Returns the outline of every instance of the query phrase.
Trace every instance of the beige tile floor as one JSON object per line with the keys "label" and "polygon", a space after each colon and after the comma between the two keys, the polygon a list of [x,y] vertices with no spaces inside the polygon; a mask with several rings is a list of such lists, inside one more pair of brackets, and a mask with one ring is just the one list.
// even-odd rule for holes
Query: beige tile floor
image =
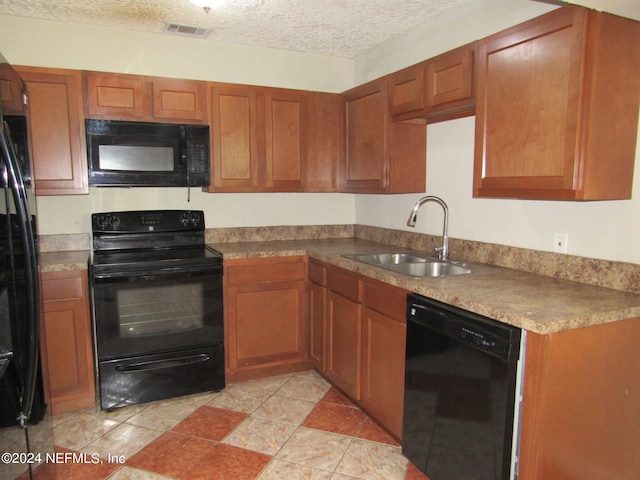
{"label": "beige tile floor", "polygon": [[54,416],[54,435],[57,452],[71,454],[78,452],[87,454],[87,458],[101,458],[98,463],[70,461],[56,464],[57,478],[92,480],[158,479],[291,480],[418,480],[427,478],[402,456],[399,444],[313,370],[230,385],[222,392],[196,395],[128,407],[109,412],[89,410]]}

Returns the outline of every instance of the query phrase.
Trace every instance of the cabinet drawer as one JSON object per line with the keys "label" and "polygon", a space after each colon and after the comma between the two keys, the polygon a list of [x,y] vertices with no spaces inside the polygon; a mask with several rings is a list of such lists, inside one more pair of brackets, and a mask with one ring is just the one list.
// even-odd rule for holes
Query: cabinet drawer
{"label": "cabinet drawer", "polygon": [[364,303],[367,308],[374,310],[402,323],[406,323],[406,298],[408,291],[388,285],[367,282],[364,286]]}
{"label": "cabinet drawer", "polygon": [[227,262],[225,276],[228,284],[243,284],[248,283],[252,284],[268,282],[273,282],[293,280],[306,278],[305,264],[302,257],[285,257],[275,260],[270,258],[264,259],[240,260],[236,263]]}
{"label": "cabinet drawer", "polygon": [[43,301],[56,301],[74,299],[81,299],[83,296],[82,280],[80,277],[70,278],[48,278],[47,274],[43,274],[42,287],[42,293]]}
{"label": "cabinet drawer", "polygon": [[327,287],[331,290],[346,298],[359,302],[362,300],[362,291],[361,287],[362,283],[358,278],[344,271],[333,269],[329,269],[327,273]]}
{"label": "cabinet drawer", "polygon": [[322,286],[326,286],[327,280],[327,270],[325,266],[318,264],[314,262],[309,262],[308,271],[308,279],[312,282]]}

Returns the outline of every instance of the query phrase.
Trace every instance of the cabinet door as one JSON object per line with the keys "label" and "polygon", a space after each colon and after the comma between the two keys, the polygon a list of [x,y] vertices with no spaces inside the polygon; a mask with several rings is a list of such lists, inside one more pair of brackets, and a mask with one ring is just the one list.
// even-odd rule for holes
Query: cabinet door
{"label": "cabinet door", "polygon": [[115,118],[144,119],[148,101],[146,95],[144,77],[135,75],[126,75],[111,73],[85,72],[86,106],[88,116],[102,116]]}
{"label": "cabinet door", "polygon": [[76,272],[59,272],[42,274],[42,285],[43,307],[42,317],[43,325],[43,364],[48,374],[52,409],[54,413],[93,407],[95,403],[93,356],[86,271]]}
{"label": "cabinet door", "polygon": [[398,438],[402,437],[402,427],[406,330],[406,326],[396,320],[369,309],[364,309],[363,343],[362,404],[370,412]]}
{"label": "cabinet door", "polygon": [[202,122],[206,121],[206,100],[205,102],[206,90],[205,83],[199,81],[163,78],[151,78],[151,88],[153,104],[153,117],[157,119],[177,121],[193,121]]}
{"label": "cabinet door", "polygon": [[427,61],[425,79],[426,83],[425,100],[427,107],[427,118],[441,117],[440,121],[467,115],[473,115],[475,103],[474,88],[474,59],[476,50],[475,43],[448,52]]}
{"label": "cabinet door", "polygon": [[390,112],[393,116],[411,112],[422,111],[425,107],[425,64],[421,63],[395,73],[391,75],[389,87],[390,89]]}
{"label": "cabinet door", "polygon": [[305,167],[306,173],[305,192],[338,192],[340,185],[340,170],[344,160],[344,109],[341,95],[332,93],[308,92],[307,96],[306,139],[307,146]]}
{"label": "cabinet door", "polygon": [[229,342],[231,370],[241,370],[256,366],[264,367],[303,361],[305,357],[304,332],[305,281],[266,283],[262,284],[233,286],[228,288]]}
{"label": "cabinet door", "polygon": [[264,112],[266,183],[266,188],[278,191],[299,191],[303,190],[305,178],[305,143],[306,135],[305,126],[306,108],[305,95],[287,92],[282,90],[269,90],[264,91]]}
{"label": "cabinet door", "polygon": [[388,185],[388,154],[387,101],[386,83],[382,81],[375,81],[353,90],[345,95],[346,137],[346,158],[344,176],[344,190],[351,191],[383,192]]}
{"label": "cabinet door", "polygon": [[250,87],[213,85],[210,87],[211,141],[211,189],[217,191],[255,191],[260,184],[259,173],[258,128],[257,97],[256,90]]}
{"label": "cabinet door", "polygon": [[378,282],[366,281],[364,289],[364,301],[365,305],[363,317],[362,405],[396,436],[400,438],[402,434],[406,332],[406,301],[407,291]]}
{"label": "cabinet door", "polygon": [[361,305],[330,290],[328,294],[327,319],[327,352],[326,374],[329,378],[333,382],[354,400],[360,400],[361,384],[361,348],[362,318]]}
{"label": "cabinet door", "polygon": [[81,194],[88,194],[88,179],[84,127],[83,123],[81,77],[78,71],[21,67],[17,70],[27,84],[29,129],[36,195]]}
{"label": "cabinet door", "polygon": [[640,96],[640,53],[629,46],[640,43],[640,23],[622,18],[576,7],[565,7],[480,41],[479,48],[474,187],[474,196],[555,199],[601,199],[630,198],[638,119],[637,101]]}
{"label": "cabinet door", "polygon": [[479,83],[476,131],[476,195],[492,189],[498,190],[511,188],[536,190],[549,189],[572,191],[574,176],[572,149],[576,140],[576,123],[579,93],[581,36],[582,23],[573,24],[573,15],[564,15],[550,20],[532,22],[528,27],[495,36],[480,42],[478,78]]}
{"label": "cabinet door", "polygon": [[225,261],[224,289],[225,315],[225,347],[227,378],[246,379],[262,376],[267,372],[272,374],[283,373],[306,363],[307,359],[305,318],[306,308],[306,266],[303,256],[274,258],[242,259]]}

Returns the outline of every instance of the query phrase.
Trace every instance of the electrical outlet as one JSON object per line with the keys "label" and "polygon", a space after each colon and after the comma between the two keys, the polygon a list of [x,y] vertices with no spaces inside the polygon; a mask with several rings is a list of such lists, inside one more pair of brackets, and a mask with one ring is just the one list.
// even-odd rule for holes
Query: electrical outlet
{"label": "electrical outlet", "polygon": [[568,233],[555,233],[554,240],[554,252],[566,254],[568,246]]}

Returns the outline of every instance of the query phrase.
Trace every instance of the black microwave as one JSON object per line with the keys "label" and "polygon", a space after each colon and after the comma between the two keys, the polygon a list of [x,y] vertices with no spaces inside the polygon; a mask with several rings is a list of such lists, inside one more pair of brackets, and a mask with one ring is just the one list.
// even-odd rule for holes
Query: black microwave
{"label": "black microwave", "polygon": [[85,123],[86,131],[89,184],[100,186],[205,186],[210,184],[209,169],[209,127],[200,125],[185,125],[87,119]]}

